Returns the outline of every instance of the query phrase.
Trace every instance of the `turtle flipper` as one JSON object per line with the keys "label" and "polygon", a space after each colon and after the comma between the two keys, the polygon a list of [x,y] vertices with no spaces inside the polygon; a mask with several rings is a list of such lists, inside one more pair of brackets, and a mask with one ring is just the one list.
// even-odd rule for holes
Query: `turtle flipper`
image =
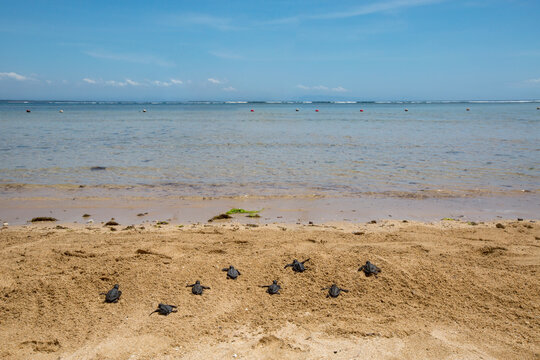
{"label": "turtle flipper", "polygon": [[300,263],[304,264],[304,263],[309,261],[311,259],[309,258]]}
{"label": "turtle flipper", "polygon": [[157,309],[155,310],[149,314],[149,316],[153,314],[154,313],[159,312],[159,309]]}
{"label": "turtle flipper", "polygon": [[196,284],[191,284],[193,285],[188,285],[185,287],[192,287]]}
{"label": "turtle flipper", "polygon": [[340,289],[340,291],[342,291],[347,293],[350,291],[345,289]]}
{"label": "turtle flipper", "polygon": [[201,287],[204,289],[205,289],[209,290],[210,288],[211,287],[203,286]]}
{"label": "turtle flipper", "polygon": [[294,265],[292,263],[290,264],[285,265],[284,269],[288,267],[292,267]]}

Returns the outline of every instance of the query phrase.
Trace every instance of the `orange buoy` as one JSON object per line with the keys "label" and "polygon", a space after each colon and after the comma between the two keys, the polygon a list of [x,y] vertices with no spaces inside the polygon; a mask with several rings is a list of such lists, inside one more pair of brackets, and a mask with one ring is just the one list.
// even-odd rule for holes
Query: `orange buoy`
{"label": "orange buoy", "polygon": [[316,109],[315,112],[319,112],[319,109]]}
{"label": "orange buoy", "polygon": [[363,112],[365,110],[361,109],[360,108],[360,112]]}
{"label": "orange buoy", "polygon": [[254,112],[254,109],[251,109],[251,112]]}

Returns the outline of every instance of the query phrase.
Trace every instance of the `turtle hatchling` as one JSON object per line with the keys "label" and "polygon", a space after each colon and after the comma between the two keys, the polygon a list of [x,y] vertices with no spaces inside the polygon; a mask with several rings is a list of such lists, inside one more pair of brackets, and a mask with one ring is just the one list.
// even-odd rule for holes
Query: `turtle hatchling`
{"label": "turtle hatchling", "polygon": [[329,290],[327,296],[325,297],[331,297],[335,298],[339,296],[340,292],[349,292],[349,290],[339,288],[336,284],[332,284],[332,287],[322,288],[322,290]]}
{"label": "turtle hatchling", "polygon": [[158,306],[158,308],[148,315],[152,315],[153,313],[157,312],[161,315],[167,316],[168,315],[173,312],[177,312],[177,306],[173,305],[169,305],[160,303]]}
{"label": "turtle hatchling", "polygon": [[118,284],[115,284],[113,288],[107,292],[103,292],[99,294],[101,295],[105,295],[105,302],[108,303],[117,303],[122,293],[122,291],[118,290],[119,286]]}
{"label": "turtle hatchling", "polygon": [[199,280],[197,280],[194,284],[185,286],[187,287],[191,287],[192,289],[192,294],[197,295],[202,295],[203,291],[207,289],[210,289],[210,287],[205,286],[201,285]]}
{"label": "turtle hatchling", "polygon": [[283,268],[292,267],[293,271],[296,272],[303,272],[306,270],[304,264],[306,262],[310,260],[309,258],[300,263],[297,259],[294,259],[292,263],[290,264],[285,265],[285,267]]}
{"label": "turtle hatchling", "polygon": [[227,268],[223,268],[222,271],[227,271],[227,278],[230,279],[236,279],[241,273],[235,268],[232,265]]}
{"label": "turtle hatchling", "polygon": [[276,294],[280,294],[279,291],[281,288],[281,286],[277,284],[277,280],[274,280],[272,284],[270,285],[264,285],[260,287],[267,288],[267,293],[269,293],[271,295]]}
{"label": "turtle hatchling", "polygon": [[358,270],[359,271],[363,271],[367,277],[373,275],[377,278],[377,276],[381,271],[381,269],[376,266],[368,261],[366,261],[366,264],[361,266]]}

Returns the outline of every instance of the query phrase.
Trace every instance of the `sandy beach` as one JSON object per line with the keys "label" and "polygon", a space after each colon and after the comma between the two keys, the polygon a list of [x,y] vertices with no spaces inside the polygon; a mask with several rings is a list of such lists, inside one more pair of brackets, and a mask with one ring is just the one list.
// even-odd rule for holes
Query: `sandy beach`
{"label": "sandy beach", "polygon": [[[475,223],[453,220],[424,223],[394,219],[379,221],[374,224],[342,222],[309,225],[286,224],[246,225],[224,221],[195,225],[137,225],[134,229],[116,225],[115,231],[101,225],[41,223],[21,226],[4,226],[0,232],[0,358],[7,359],[267,359],[283,358],[304,359],[353,359],[367,357],[377,359],[537,359],[540,355],[540,280],[540,226],[533,220]],[[99,294],[111,288],[117,282],[123,292],[119,303],[107,304]],[[378,278],[365,276],[357,270],[367,259],[383,269]],[[178,305],[178,314],[148,316],[160,302]],[[350,291],[335,298],[327,298],[322,288],[334,283]],[[296,258],[302,260],[310,258],[303,274],[282,267]],[[198,280],[211,288],[201,296],[192,295],[187,285]],[[237,280],[227,280],[222,268],[232,264],[243,273]],[[267,285],[276,279],[282,287],[281,295],[270,296],[260,285]]]}

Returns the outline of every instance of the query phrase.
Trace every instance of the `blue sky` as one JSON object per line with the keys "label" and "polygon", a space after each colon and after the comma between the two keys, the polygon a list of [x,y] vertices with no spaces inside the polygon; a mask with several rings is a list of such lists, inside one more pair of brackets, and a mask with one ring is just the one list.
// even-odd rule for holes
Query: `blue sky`
{"label": "blue sky", "polygon": [[281,1],[87,1],[2,1],[0,7],[0,99],[145,100],[383,100],[540,99],[540,0],[451,0]]}

